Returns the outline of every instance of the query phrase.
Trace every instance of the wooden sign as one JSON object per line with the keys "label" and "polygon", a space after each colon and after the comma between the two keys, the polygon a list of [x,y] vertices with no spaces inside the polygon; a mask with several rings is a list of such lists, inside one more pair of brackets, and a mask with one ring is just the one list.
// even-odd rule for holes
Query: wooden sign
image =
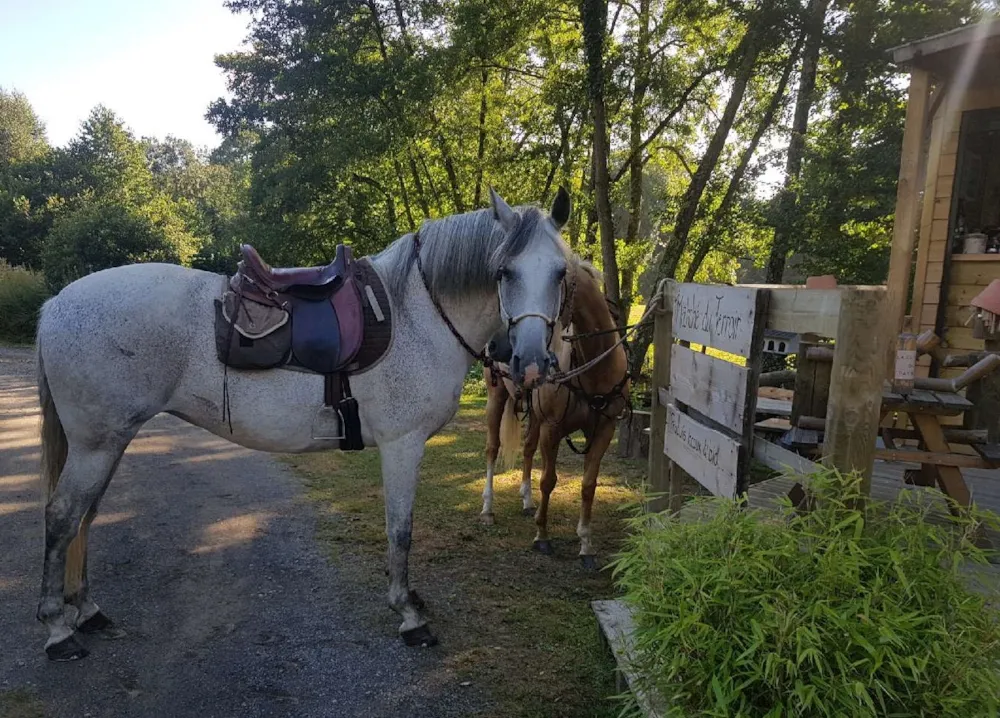
{"label": "wooden sign", "polygon": [[754,328],[758,290],[754,288],[696,284],[679,284],[674,287],[673,298],[673,338],[712,347],[744,357],[750,357],[753,348]]}
{"label": "wooden sign", "polygon": [[736,433],[741,434],[744,430],[744,426],[750,370],[728,361],[692,350],[675,343],[671,348],[670,381],[670,392],[673,397]]}
{"label": "wooden sign", "polygon": [[717,431],[704,426],[682,412],[672,403],[667,406],[667,418],[664,443],[664,452],[693,478],[716,496],[734,498],[738,486],[740,443]]}

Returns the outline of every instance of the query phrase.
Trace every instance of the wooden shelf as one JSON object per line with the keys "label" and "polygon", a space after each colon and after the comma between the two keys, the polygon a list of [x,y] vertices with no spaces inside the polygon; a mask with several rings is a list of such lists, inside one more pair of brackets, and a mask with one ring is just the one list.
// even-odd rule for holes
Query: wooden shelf
{"label": "wooden shelf", "polygon": [[1000,262],[1000,253],[966,254],[958,254],[956,253],[951,255],[951,261],[966,262]]}

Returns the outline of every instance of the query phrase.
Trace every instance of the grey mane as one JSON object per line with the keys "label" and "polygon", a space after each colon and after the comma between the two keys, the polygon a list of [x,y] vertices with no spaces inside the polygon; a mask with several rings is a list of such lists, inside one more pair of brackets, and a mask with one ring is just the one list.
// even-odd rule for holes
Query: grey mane
{"label": "grey mane", "polygon": [[[482,292],[483,288],[493,286],[498,271],[508,259],[518,256],[528,245],[545,217],[539,209],[531,206],[515,207],[519,217],[518,225],[510,235],[506,235],[489,208],[426,222],[420,229],[421,261],[430,286],[435,295],[461,298],[468,295]],[[409,233],[396,240],[381,254],[392,259],[389,270],[389,290],[397,300],[403,297],[410,272],[415,262],[413,250],[413,234]]]}

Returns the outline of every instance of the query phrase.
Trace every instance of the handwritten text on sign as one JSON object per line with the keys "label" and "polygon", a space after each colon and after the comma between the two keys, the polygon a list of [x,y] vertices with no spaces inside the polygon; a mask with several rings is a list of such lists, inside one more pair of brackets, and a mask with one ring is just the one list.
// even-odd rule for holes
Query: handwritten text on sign
{"label": "handwritten text on sign", "polygon": [[666,454],[697,481],[715,495],[731,498],[735,496],[737,484],[739,445],[736,441],[699,423],[682,412],[673,404],[668,404],[664,448]]}
{"label": "handwritten text on sign", "polygon": [[673,306],[673,333],[675,338],[709,346],[745,357],[750,355],[755,318],[756,290],[751,288],[696,284],[677,284],[674,289]]}

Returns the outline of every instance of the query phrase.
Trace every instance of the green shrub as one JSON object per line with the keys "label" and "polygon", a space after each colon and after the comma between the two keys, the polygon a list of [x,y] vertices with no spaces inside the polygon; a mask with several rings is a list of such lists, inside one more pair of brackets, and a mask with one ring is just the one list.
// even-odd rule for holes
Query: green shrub
{"label": "green shrub", "polygon": [[41,306],[49,295],[44,277],[41,273],[18,267],[11,266],[4,260],[0,258],[0,340],[19,343],[30,343],[34,341],[38,315]]}
{"label": "green shrub", "polygon": [[132,263],[147,262],[183,263],[192,257],[195,240],[185,232],[179,221],[157,204],[140,211],[118,204],[94,202],[60,214],[55,221],[46,241],[42,259],[45,276],[53,289],[58,289],[78,278],[103,269]]}
{"label": "green shrub", "polygon": [[699,499],[700,521],[637,516],[633,532],[613,566],[616,580],[636,614],[638,667],[650,686],[671,699],[675,716],[995,716],[1000,698],[1000,634],[994,605],[996,593],[978,593],[968,587],[970,568],[986,562],[986,554],[971,543],[976,520],[995,526],[995,517],[982,515],[937,526],[928,521],[926,504],[911,497],[889,504],[870,502],[855,510],[860,488],[857,475],[841,476],[831,470],[808,479],[819,502],[815,511],[798,517],[786,501],[782,515],[742,509],[730,500]]}

